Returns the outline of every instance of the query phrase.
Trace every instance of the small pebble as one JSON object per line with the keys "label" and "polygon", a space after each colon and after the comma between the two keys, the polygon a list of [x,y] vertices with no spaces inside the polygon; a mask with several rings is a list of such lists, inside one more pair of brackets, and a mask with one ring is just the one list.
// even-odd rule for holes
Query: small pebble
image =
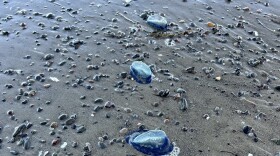
{"label": "small pebble", "polygon": [[82,133],[86,131],[86,128],[83,126],[81,126],[77,128],[76,132],[78,133]]}
{"label": "small pebble", "polygon": [[43,108],[39,107],[38,109],[37,107],[37,112],[42,112],[43,110]]}
{"label": "small pebble", "polygon": [[103,99],[102,98],[98,98],[96,99],[95,99],[94,103],[102,103],[103,101]]}
{"label": "small pebble", "polygon": [[64,120],[69,116],[66,114],[62,114],[57,118],[60,120]]}
{"label": "small pebble", "polygon": [[207,24],[208,27],[215,27],[217,25],[213,24],[215,23],[209,22]]}
{"label": "small pebble", "polygon": [[147,117],[148,116],[154,116],[153,112],[149,110],[146,112]]}
{"label": "small pebble", "polygon": [[123,128],[118,132],[121,134],[125,134],[129,131],[128,130],[127,128]]}
{"label": "small pebble", "polygon": [[98,147],[102,149],[106,148],[106,144],[105,146],[104,142],[98,141]]}
{"label": "small pebble", "polygon": [[60,143],[61,139],[59,138],[55,138],[57,139],[52,140],[51,145],[54,146],[58,145]]}
{"label": "small pebble", "polygon": [[71,124],[75,123],[75,119],[71,118],[69,120],[68,118],[65,122],[66,125],[73,125]]}
{"label": "small pebble", "polygon": [[127,113],[131,113],[133,111],[129,108],[124,108],[124,111]]}
{"label": "small pebble", "polygon": [[73,143],[72,141],[72,147],[75,148],[78,146],[78,143],[74,141]]}
{"label": "small pebble", "polygon": [[50,125],[51,128],[57,128],[58,127],[58,123],[56,122],[52,122]]}

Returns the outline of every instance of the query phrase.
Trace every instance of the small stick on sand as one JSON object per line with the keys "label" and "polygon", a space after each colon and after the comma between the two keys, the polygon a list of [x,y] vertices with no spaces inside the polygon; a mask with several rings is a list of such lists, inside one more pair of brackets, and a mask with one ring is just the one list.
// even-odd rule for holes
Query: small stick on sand
{"label": "small stick on sand", "polygon": [[229,151],[227,151],[221,150],[223,151],[219,151],[223,153],[228,153],[233,155],[236,156],[237,156],[237,154]]}
{"label": "small stick on sand", "polygon": [[74,17],[72,18],[76,18],[72,15],[70,15],[72,14],[68,12],[69,16]]}
{"label": "small stick on sand", "polygon": [[39,51],[34,50],[30,51],[38,54],[44,55],[44,53]]}
{"label": "small stick on sand", "polygon": [[126,20],[134,24],[136,24],[138,23],[130,19],[121,13],[116,13],[121,16]]}
{"label": "small stick on sand", "polygon": [[253,106],[254,107],[256,107],[258,105],[254,102],[249,100],[244,97],[243,97],[239,100],[247,102],[247,104],[249,104]]}
{"label": "small stick on sand", "polygon": [[262,149],[262,148],[257,146],[259,149],[263,151],[269,155],[272,155],[272,153],[271,153],[266,150]]}
{"label": "small stick on sand", "polygon": [[62,5],[56,2],[53,2],[55,5],[62,6]]}
{"label": "small stick on sand", "polygon": [[74,16],[70,14],[72,13],[68,12],[68,15],[72,17],[73,18],[74,18],[79,22],[80,22],[82,21],[78,19]]}
{"label": "small stick on sand", "polygon": [[[116,13],[121,16],[126,20],[134,24],[136,24],[139,22],[136,22],[130,19],[121,13]],[[151,33],[153,33],[149,31],[143,28],[145,28],[143,25],[137,24],[139,25],[142,27],[144,32]]]}
{"label": "small stick on sand", "polygon": [[260,25],[267,29],[268,30],[274,33],[275,33],[275,30],[273,30],[264,25],[257,17],[256,19]]}

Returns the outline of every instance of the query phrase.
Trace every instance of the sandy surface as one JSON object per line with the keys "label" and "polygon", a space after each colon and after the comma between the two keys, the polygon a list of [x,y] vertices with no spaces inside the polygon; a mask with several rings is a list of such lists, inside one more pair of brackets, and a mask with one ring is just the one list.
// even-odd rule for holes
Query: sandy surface
{"label": "sandy surface", "polygon": [[[58,0],[54,2],[29,0],[7,0],[0,3],[0,65],[1,91],[0,100],[0,139],[0,156],[11,155],[10,151],[17,151],[19,155],[34,156],[49,151],[48,155],[83,155],[85,143],[91,143],[91,155],[102,156],[123,156],[142,155],[123,141],[123,135],[119,132],[123,127],[133,132],[141,122],[148,129],[162,129],[181,150],[180,156],[230,156],[235,155],[246,156],[250,153],[256,156],[273,156],[280,151],[280,147],[270,139],[280,139],[280,103],[279,91],[274,88],[279,85],[280,67],[279,45],[280,27],[280,5],[279,0],[266,1],[248,0],[233,0],[229,2],[222,0],[190,0],[186,2],[171,0],[131,1],[127,7],[122,0],[103,0],[83,1]],[[154,78],[153,83],[146,85],[139,84],[129,78],[122,78],[118,75],[122,72],[129,72],[129,66],[135,60],[141,60],[149,65],[155,65]],[[174,23],[165,34],[151,35],[152,30],[140,16],[145,10],[164,14],[169,23]],[[24,131],[30,138],[31,147],[27,150],[17,144],[19,137],[14,144],[10,142],[14,128],[24,122],[33,123],[32,127]],[[78,127],[83,126],[87,129],[82,133],[77,133],[73,126],[65,126],[65,120],[57,119],[60,114],[77,115],[74,124]],[[179,87],[187,91],[183,96],[189,101],[187,111],[180,110],[178,99],[173,97]],[[257,137],[251,137],[243,133],[243,127],[247,125],[252,126]],[[157,97],[155,91],[169,89],[170,93],[168,97]],[[115,108],[96,110],[98,105],[101,109],[108,100],[115,104]],[[109,75],[97,81],[92,78],[99,73]],[[207,22],[215,23],[217,31],[207,26]],[[98,69],[89,70],[87,65],[97,65]],[[60,142],[52,147],[52,141],[59,137]],[[124,84],[120,89],[115,85],[122,80]],[[106,147],[102,150],[97,142],[103,142]],[[185,72],[189,67],[195,67],[192,73]],[[159,69],[169,69],[168,73],[162,74]],[[96,98],[102,98],[103,102],[95,103]],[[53,56],[50,60],[46,60],[45,54]],[[54,129],[50,128],[50,124],[59,124]],[[72,147],[72,142],[78,142],[78,147]],[[115,33],[115,37],[108,35],[108,31]],[[68,143],[65,148],[60,148],[64,142]],[[74,48],[72,43],[81,40]],[[54,81],[49,77],[55,77],[58,81]],[[176,43],[170,46],[165,42]],[[110,145],[112,139],[117,141]],[[21,87],[24,93],[18,92]]]}

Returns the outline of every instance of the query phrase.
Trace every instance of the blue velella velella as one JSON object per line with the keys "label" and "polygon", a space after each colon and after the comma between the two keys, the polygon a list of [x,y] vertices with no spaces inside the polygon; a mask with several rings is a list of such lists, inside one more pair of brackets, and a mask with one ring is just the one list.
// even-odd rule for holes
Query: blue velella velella
{"label": "blue velella velella", "polygon": [[147,24],[154,28],[155,29],[163,31],[166,31],[167,29],[167,22],[166,18],[160,15],[156,14],[154,15],[150,15],[147,20]]}
{"label": "blue velella velella", "polygon": [[160,130],[144,130],[142,131],[138,131],[131,134],[126,137],[126,139],[127,143],[128,143],[137,150],[145,154],[155,156],[159,156],[168,154],[173,150],[174,146],[170,141],[164,131]]}
{"label": "blue velella velella", "polygon": [[134,61],[130,67],[130,72],[131,76],[135,79],[136,82],[143,84],[147,84],[151,83],[152,79],[152,73],[150,67],[146,64],[141,61]]}

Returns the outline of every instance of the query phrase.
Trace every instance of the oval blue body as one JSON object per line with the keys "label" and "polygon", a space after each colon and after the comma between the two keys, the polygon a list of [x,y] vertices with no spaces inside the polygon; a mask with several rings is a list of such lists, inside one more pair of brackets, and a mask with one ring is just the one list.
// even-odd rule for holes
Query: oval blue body
{"label": "oval blue body", "polygon": [[163,31],[166,31],[167,29],[167,20],[163,17],[157,14],[153,15],[150,15],[147,20],[147,24],[154,28],[155,29]]}
{"label": "oval blue body", "polygon": [[136,82],[143,84],[147,84],[151,83],[152,79],[152,73],[150,67],[144,63],[140,61],[135,61],[135,63],[134,61],[130,67],[130,72],[131,76],[135,79]]}
{"label": "oval blue body", "polygon": [[168,154],[173,150],[174,146],[166,135],[164,131],[160,130],[150,130],[148,131],[143,131],[135,132],[128,136],[126,138],[127,143],[128,143],[137,150],[145,154],[155,156],[159,156]]}

